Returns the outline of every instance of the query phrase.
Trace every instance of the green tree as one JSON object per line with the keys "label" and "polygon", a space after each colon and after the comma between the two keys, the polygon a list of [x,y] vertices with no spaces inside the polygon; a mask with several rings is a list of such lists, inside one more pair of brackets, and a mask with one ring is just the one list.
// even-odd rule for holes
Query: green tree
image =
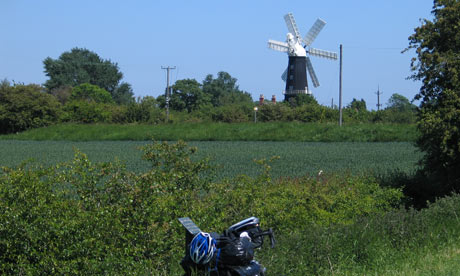
{"label": "green tree", "polygon": [[250,94],[246,92],[240,91],[237,84],[237,79],[232,77],[229,73],[220,71],[215,80],[211,74],[207,75],[204,81],[202,87],[203,91],[211,96],[211,103],[215,106],[220,106],[232,104],[253,104],[252,98]]}
{"label": "green tree", "polygon": [[186,110],[189,112],[200,109],[203,106],[211,104],[211,95],[204,93],[201,87],[201,84],[194,79],[185,79],[183,80],[178,80],[172,87],[171,104],[171,108],[180,111]]}
{"label": "green tree", "polygon": [[348,105],[348,108],[350,108],[359,112],[361,111],[365,111],[367,110],[366,103],[364,99],[358,100],[354,98],[353,98],[352,102]]}
{"label": "green tree", "polygon": [[417,107],[410,102],[405,96],[395,93],[389,98],[386,109],[382,110],[376,114],[376,120],[380,119],[386,122],[393,123],[399,123],[410,124],[415,123],[416,117]]}
{"label": "green tree", "polygon": [[99,86],[111,93],[114,92],[123,76],[123,75],[119,70],[118,65],[108,60],[104,60],[95,53],[83,48],[74,48],[69,52],[62,53],[58,59],[47,58],[43,61],[46,75],[50,78],[43,85],[50,91],[65,86],[69,86],[74,87],[84,83],[88,83]]}
{"label": "green tree", "polygon": [[113,91],[112,96],[113,100],[118,104],[124,104],[124,105],[132,103],[135,101],[134,96],[134,94],[132,88],[130,84],[125,82],[123,82]]}
{"label": "green tree", "polygon": [[90,84],[88,83],[84,83],[73,88],[71,93],[70,100],[80,100],[90,102],[90,101],[98,103],[112,103],[114,102],[110,93],[103,89],[95,85]]}
{"label": "green tree", "polygon": [[418,126],[421,135],[417,142],[418,147],[425,153],[423,161],[424,171],[435,182],[439,184],[435,192],[442,194],[460,190],[460,77],[460,0],[435,0],[432,12],[434,17],[433,21],[425,19],[420,26],[416,28],[414,34],[409,37],[409,46],[406,50],[415,48],[416,56],[412,61],[411,68],[413,72],[412,79],[422,81],[422,86],[415,99],[421,99]]}
{"label": "green tree", "polygon": [[389,99],[387,104],[387,108],[394,110],[401,111],[409,111],[413,110],[417,107],[411,103],[406,97],[397,93],[394,93]]}

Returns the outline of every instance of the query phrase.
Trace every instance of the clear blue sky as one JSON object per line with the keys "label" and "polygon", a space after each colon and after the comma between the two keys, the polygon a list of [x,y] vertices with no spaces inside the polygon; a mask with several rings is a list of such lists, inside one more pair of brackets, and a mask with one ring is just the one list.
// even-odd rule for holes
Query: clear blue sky
{"label": "clear blue sky", "polygon": [[[364,99],[369,109],[376,109],[378,84],[383,94],[380,101],[385,104],[392,93],[400,93],[411,100],[420,88],[420,83],[405,79],[410,75],[410,60],[414,53],[400,53],[408,44],[408,38],[419,24],[421,18],[431,19],[432,0],[391,0],[371,1],[367,0],[283,1],[215,1],[190,1],[186,0],[152,1],[81,0],[77,1],[49,0],[0,0],[0,24],[2,31],[0,47],[0,78],[27,83],[44,83],[46,79],[42,62],[47,57],[58,58],[60,54],[74,47],[86,48],[118,64],[126,82],[132,85],[136,96],[157,96],[164,92],[166,84],[166,73],[160,66],[177,66],[171,76],[172,81],[188,78],[193,78],[201,82],[207,74],[215,75],[220,71],[225,71],[237,78],[240,89],[249,92],[255,100],[263,93],[267,99],[274,94],[281,101],[284,84],[280,77],[287,65],[287,55],[267,48],[267,39],[284,41],[287,31],[283,16],[292,11],[303,36],[319,16],[328,23],[314,42],[312,47],[338,52],[339,44],[343,44],[344,52],[343,103],[348,104],[353,98]],[[330,105],[332,97],[338,104],[338,62],[312,57],[312,62],[321,85],[318,89],[312,88],[314,95],[321,104]]]}

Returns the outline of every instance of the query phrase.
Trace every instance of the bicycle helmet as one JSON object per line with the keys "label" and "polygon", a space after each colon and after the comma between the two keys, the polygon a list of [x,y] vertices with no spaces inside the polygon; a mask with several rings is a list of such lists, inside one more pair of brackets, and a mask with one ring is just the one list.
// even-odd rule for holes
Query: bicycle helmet
{"label": "bicycle helmet", "polygon": [[202,264],[200,265],[206,264],[210,262],[216,250],[216,242],[209,233],[201,232],[197,234],[192,240],[190,244],[190,256],[193,262],[197,264]]}

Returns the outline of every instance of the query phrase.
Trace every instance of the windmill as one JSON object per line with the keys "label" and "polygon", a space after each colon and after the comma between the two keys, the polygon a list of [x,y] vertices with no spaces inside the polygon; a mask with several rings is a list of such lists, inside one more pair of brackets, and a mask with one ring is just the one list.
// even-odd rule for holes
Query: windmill
{"label": "windmill", "polygon": [[318,87],[319,83],[310,59],[307,55],[337,60],[337,53],[313,48],[310,46],[324,26],[326,22],[320,19],[316,21],[304,38],[302,38],[299,32],[294,18],[291,12],[284,16],[287,27],[289,31],[286,42],[282,42],[273,40],[268,40],[268,47],[274,50],[287,53],[289,57],[288,66],[281,77],[286,83],[286,87],[284,92],[286,101],[298,94],[311,94],[311,92],[308,88],[307,75],[306,71],[308,71],[314,87]]}

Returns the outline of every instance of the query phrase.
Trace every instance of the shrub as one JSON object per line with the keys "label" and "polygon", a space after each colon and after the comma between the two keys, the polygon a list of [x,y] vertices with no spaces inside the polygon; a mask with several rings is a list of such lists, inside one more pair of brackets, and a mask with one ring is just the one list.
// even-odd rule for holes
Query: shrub
{"label": "shrub", "polygon": [[135,122],[142,123],[158,123],[166,121],[166,115],[164,114],[164,110],[162,110],[157,106],[158,104],[155,98],[147,96],[133,103],[132,103],[127,106],[127,110],[126,114],[127,118],[127,121],[131,123]]}
{"label": "shrub", "polygon": [[110,118],[109,121],[113,123],[120,124],[128,123],[128,115],[127,117],[128,110],[128,106],[124,105],[107,105],[108,110],[110,114]]}
{"label": "shrub", "polygon": [[273,121],[286,121],[290,118],[292,118],[292,111],[290,107],[288,105],[281,103],[273,104],[269,103],[263,105],[259,107],[258,114],[259,119],[260,117],[260,121],[266,122]]}
{"label": "shrub", "polygon": [[112,105],[102,104],[98,103],[90,101],[90,102],[83,100],[77,101],[70,101],[63,107],[64,113],[60,119],[64,122],[68,122],[91,123],[110,122],[111,118],[111,113],[109,107]]}
{"label": "shrub", "polygon": [[225,105],[227,106],[223,106],[214,108],[212,115],[212,119],[215,121],[229,123],[248,122],[251,115],[251,108],[247,106],[231,105]]}
{"label": "shrub", "polygon": [[0,86],[0,134],[9,133],[22,131],[31,128],[46,126],[57,122],[59,116],[61,111],[61,106],[54,96],[44,93],[39,85],[23,85],[21,84],[12,86],[5,84]]}
{"label": "shrub", "polygon": [[83,101],[101,103],[114,103],[111,94],[102,88],[98,87],[97,85],[93,85],[88,83],[83,83],[73,88],[71,92],[70,101]]}

